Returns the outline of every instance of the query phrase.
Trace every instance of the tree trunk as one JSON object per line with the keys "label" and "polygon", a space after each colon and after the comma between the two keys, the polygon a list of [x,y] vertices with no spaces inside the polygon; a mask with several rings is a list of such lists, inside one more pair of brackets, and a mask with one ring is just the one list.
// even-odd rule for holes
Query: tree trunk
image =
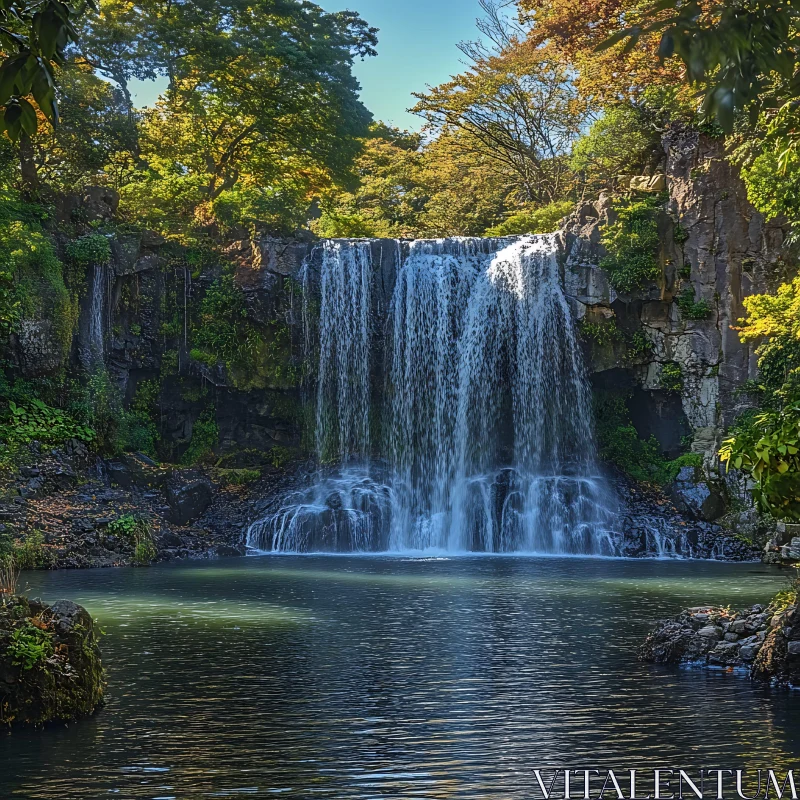
{"label": "tree trunk", "polygon": [[34,199],[39,196],[40,184],[35,159],[33,144],[28,134],[23,131],[20,136],[19,147],[20,165],[23,189],[23,195],[28,199]]}

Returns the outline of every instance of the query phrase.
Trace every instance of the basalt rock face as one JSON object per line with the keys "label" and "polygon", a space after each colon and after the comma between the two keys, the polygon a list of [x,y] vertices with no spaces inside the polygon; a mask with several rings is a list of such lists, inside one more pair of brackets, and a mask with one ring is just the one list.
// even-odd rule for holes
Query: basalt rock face
{"label": "basalt rock face", "polygon": [[757,605],[742,611],[703,606],[686,609],[675,618],[661,621],[639,649],[639,660],[663,664],[688,664],[730,669],[736,668],[746,670],[752,678],[794,687],[800,686],[800,612],[794,604],[781,609]]}
{"label": "basalt rock face", "polygon": [[104,681],[98,638],[92,618],[84,608],[65,599],[49,605],[22,597],[14,597],[0,605],[0,725],[20,724],[39,725],[55,721],[67,722],[93,714],[103,701]]}
{"label": "basalt rock face", "polygon": [[[599,264],[605,254],[601,241],[603,227],[616,220],[613,197],[604,193],[597,202],[582,204],[565,225],[565,281],[579,318],[599,323],[613,318],[619,330],[627,334],[643,332],[650,344],[651,353],[631,357],[621,340],[588,347],[588,357],[594,383],[599,388],[623,386],[630,395],[634,423],[642,436],[655,435],[667,455],[678,452],[682,439],[691,438],[691,450],[706,457],[706,465],[713,468],[723,431],[748,405],[748,397],[739,390],[747,380],[756,376],[754,344],[742,344],[733,328],[744,314],[743,299],[749,295],[773,290],[787,276],[784,248],[786,229],[780,221],[769,222],[749,204],[743,182],[725,156],[723,143],[694,131],[677,128],[665,134],[663,164],[669,198],[659,222],[661,277],[633,294],[617,293]],[[711,308],[705,319],[687,319],[675,301],[687,290]],[[666,391],[661,384],[662,367],[669,362],[679,364],[684,382],[681,391]]]}

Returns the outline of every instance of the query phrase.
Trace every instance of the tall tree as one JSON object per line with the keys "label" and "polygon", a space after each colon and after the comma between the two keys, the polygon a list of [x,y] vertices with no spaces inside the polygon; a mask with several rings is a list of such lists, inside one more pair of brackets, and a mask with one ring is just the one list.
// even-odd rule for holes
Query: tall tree
{"label": "tall tree", "polygon": [[548,57],[545,50],[513,39],[502,51],[489,53],[471,50],[474,60],[471,69],[448,82],[416,96],[419,101],[412,110],[426,118],[430,132],[436,136],[459,134],[450,138],[454,147],[477,154],[490,154],[499,169],[516,176],[520,201],[547,203],[564,196],[571,177],[568,162],[569,151],[585,120],[586,108],[576,93],[567,68]]}

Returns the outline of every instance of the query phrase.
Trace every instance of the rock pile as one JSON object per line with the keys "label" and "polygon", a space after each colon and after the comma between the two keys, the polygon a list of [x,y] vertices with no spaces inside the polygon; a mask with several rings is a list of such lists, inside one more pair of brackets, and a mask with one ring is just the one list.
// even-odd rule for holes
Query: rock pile
{"label": "rock pile", "polygon": [[653,663],[670,664],[682,663],[721,668],[747,670],[753,679],[772,681],[782,685],[800,686],[800,611],[795,604],[781,609],[756,605],[749,609],[741,611],[705,606],[699,606],[683,610],[677,617],[660,621],[644,642],[639,651],[640,660]]}

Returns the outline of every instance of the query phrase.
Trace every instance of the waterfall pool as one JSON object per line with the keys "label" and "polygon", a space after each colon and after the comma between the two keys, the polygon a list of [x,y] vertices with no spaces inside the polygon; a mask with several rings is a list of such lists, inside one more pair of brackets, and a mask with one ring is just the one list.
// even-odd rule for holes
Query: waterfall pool
{"label": "waterfall pool", "polygon": [[16,731],[0,745],[0,798],[87,800],[103,798],[301,797],[360,798],[526,798],[539,796],[533,770],[557,765],[578,768],[787,768],[800,757],[800,695],[750,684],[747,678],[717,671],[654,667],[636,662],[635,649],[656,620],[702,602],[740,606],[767,601],[786,581],[779,573],[756,564],[503,556],[446,557],[268,556],[154,567],[26,574],[30,596],[51,600],[67,597],[85,605],[107,631],[102,643],[108,676],[108,703],[96,717],[67,727]]}

